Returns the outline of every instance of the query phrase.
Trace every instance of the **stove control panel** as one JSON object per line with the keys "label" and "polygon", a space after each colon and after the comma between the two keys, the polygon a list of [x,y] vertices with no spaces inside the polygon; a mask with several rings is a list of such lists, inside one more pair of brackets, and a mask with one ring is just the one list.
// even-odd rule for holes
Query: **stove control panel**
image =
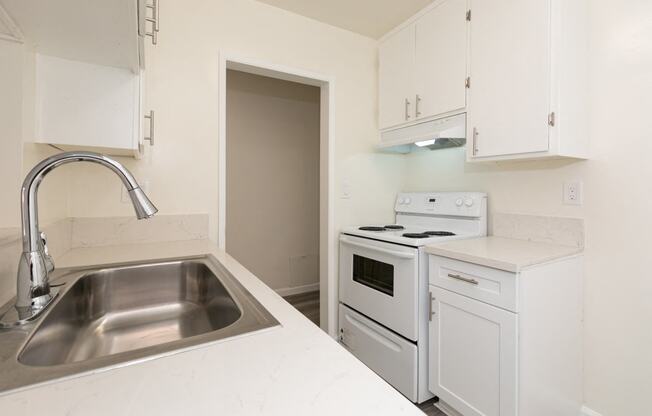
{"label": "stove control panel", "polygon": [[431,193],[402,193],[397,196],[395,207],[396,213],[405,213],[420,214],[461,216],[468,217],[480,217],[486,215],[486,205],[487,195],[483,193],[471,192],[459,193],[461,192],[433,192]]}

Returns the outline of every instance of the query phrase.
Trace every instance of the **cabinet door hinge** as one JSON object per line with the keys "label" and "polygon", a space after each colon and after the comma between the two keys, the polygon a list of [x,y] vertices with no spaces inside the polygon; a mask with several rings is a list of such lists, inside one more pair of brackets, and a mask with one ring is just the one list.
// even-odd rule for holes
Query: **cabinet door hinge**
{"label": "cabinet door hinge", "polygon": [[551,112],[548,117],[548,122],[549,126],[554,127],[556,122],[556,117],[555,112]]}
{"label": "cabinet door hinge", "polygon": [[471,16],[472,14],[470,8],[468,11],[467,9],[466,16],[466,21],[471,21]]}
{"label": "cabinet door hinge", "polygon": [[469,89],[471,86],[471,78],[469,77],[468,76],[465,80],[465,88]]}

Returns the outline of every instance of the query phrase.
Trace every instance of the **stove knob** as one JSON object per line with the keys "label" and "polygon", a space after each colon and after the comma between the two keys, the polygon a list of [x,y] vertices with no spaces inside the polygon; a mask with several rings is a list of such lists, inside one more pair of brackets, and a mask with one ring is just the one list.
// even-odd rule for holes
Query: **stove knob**
{"label": "stove knob", "polygon": [[474,202],[473,199],[469,198],[466,198],[464,202],[467,207],[471,207],[472,206]]}
{"label": "stove knob", "polygon": [[405,204],[409,204],[411,203],[411,199],[410,197],[406,197],[405,200]]}
{"label": "stove knob", "polygon": [[462,206],[464,202],[462,198],[458,198],[455,202],[456,206],[460,207]]}
{"label": "stove knob", "polygon": [[405,202],[404,198],[399,198],[398,200],[398,204],[404,204]]}

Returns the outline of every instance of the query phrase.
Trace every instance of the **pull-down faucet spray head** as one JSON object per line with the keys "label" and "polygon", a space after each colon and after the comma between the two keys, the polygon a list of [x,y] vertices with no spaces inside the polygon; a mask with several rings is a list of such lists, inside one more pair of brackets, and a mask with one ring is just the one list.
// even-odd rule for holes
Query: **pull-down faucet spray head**
{"label": "pull-down faucet spray head", "polygon": [[140,187],[138,187],[127,191],[132,202],[136,215],[138,219],[146,219],[151,217],[156,214],[158,210],[148,198],[145,194]]}

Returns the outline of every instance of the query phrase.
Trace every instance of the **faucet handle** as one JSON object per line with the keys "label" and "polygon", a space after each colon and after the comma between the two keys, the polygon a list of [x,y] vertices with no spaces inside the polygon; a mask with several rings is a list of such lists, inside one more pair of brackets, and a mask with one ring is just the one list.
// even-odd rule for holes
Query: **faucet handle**
{"label": "faucet handle", "polygon": [[54,262],[52,257],[49,253],[49,250],[47,244],[47,237],[45,233],[44,232],[40,232],[40,236],[41,244],[43,251],[45,263],[48,273],[53,271],[55,268]]}

